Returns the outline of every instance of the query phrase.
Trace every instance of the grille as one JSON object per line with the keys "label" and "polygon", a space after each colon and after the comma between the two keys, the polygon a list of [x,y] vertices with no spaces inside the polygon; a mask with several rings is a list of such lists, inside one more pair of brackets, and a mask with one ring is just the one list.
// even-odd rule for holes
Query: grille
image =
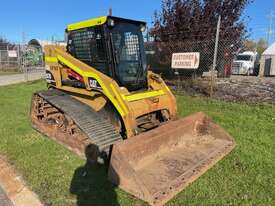
{"label": "grille", "polygon": [[242,63],[236,62],[234,64],[233,62],[232,69],[232,74],[239,74],[240,70],[242,66]]}
{"label": "grille", "polygon": [[139,42],[138,35],[132,34],[132,32],[126,32],[124,33],[115,33],[114,36],[114,44],[118,51],[120,50],[120,60],[123,61],[138,61],[140,52],[139,49]]}

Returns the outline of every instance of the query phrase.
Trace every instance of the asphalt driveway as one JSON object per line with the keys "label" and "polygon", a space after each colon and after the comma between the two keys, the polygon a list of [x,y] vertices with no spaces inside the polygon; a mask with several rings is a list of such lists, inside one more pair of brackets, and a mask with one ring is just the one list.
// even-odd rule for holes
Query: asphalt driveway
{"label": "asphalt driveway", "polygon": [[8,85],[13,84],[19,83],[22,82],[36,80],[41,79],[44,73],[44,70],[39,70],[37,71],[32,71],[25,74],[24,73],[20,74],[5,75],[1,75],[0,78],[0,86]]}

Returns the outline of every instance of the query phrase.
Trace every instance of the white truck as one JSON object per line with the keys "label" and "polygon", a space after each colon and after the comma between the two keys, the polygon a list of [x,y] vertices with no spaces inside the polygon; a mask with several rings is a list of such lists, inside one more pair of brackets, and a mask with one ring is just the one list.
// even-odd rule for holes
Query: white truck
{"label": "white truck", "polygon": [[249,51],[244,51],[246,52],[239,53],[235,58],[233,61],[231,72],[231,74],[236,75],[258,75],[259,69],[259,56],[257,52]]}

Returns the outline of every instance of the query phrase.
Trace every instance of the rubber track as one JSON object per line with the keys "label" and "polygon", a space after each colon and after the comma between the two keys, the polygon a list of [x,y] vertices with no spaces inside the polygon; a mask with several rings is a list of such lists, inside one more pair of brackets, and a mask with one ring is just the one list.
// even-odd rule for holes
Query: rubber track
{"label": "rubber track", "polygon": [[122,136],[118,133],[110,122],[103,118],[95,111],[87,105],[75,99],[69,95],[61,91],[54,89],[50,89],[52,90],[37,92],[36,94],[38,95],[53,106],[57,108],[72,119],[75,123],[90,139],[92,144],[96,145],[100,153],[105,152],[108,156],[110,146],[117,142],[122,140]]}

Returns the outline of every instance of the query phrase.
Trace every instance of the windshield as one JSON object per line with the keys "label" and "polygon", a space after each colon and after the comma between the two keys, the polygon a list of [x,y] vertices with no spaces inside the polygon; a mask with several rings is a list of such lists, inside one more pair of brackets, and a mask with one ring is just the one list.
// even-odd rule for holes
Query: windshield
{"label": "windshield", "polygon": [[251,56],[249,55],[238,55],[236,59],[238,61],[250,61],[251,60]]}
{"label": "windshield", "polygon": [[139,89],[143,87],[146,81],[146,65],[143,44],[143,39],[142,34],[138,25],[127,23],[118,23],[111,31],[113,48],[114,50],[114,56],[116,67],[115,71],[119,81],[121,85],[126,87],[130,90],[135,90]]}

